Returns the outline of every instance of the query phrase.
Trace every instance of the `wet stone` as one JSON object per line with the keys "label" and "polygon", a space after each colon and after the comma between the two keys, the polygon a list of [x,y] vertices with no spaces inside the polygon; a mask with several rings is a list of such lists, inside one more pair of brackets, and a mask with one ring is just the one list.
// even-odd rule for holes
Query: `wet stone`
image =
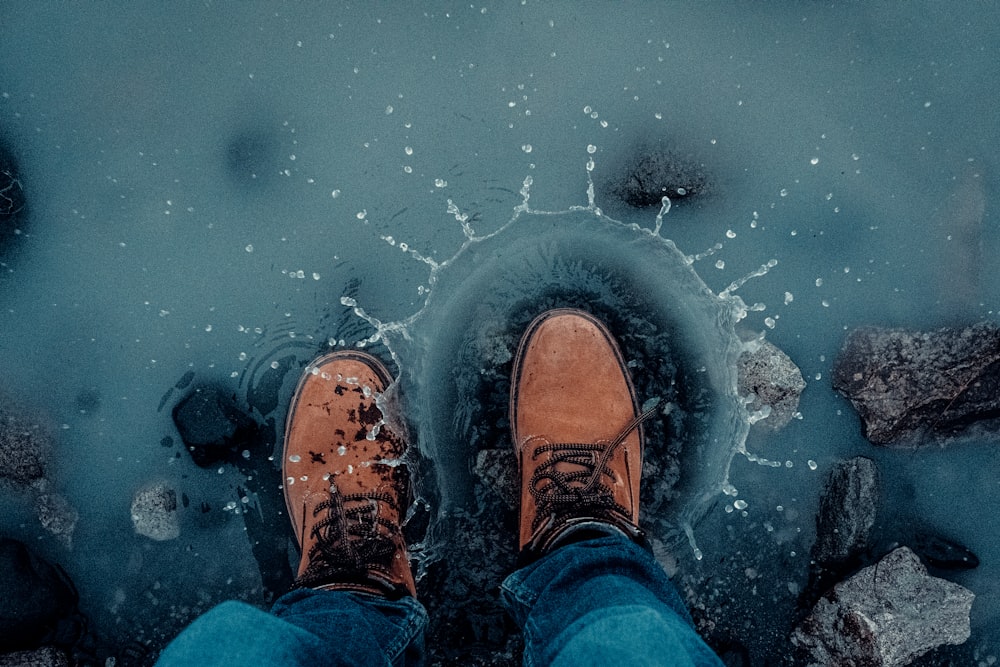
{"label": "wet stone", "polygon": [[758,340],[759,344],[755,348],[740,355],[738,362],[738,373],[740,394],[746,396],[752,394],[755,398],[747,407],[752,414],[768,408],[769,412],[765,418],[754,423],[758,426],[776,431],[787,425],[797,412],[798,408],[799,398],[806,385],[799,369],[785,353],[766,340]]}
{"label": "wet stone", "polygon": [[821,566],[832,568],[850,561],[858,556],[868,547],[869,539],[880,505],[879,479],[875,461],[859,456],[839,463],[831,471],[821,500],[817,523],[817,539],[812,551],[812,558]]}
{"label": "wet stone", "polygon": [[633,158],[625,164],[619,179],[611,188],[613,194],[629,206],[636,208],[660,207],[664,196],[668,197],[672,202],[704,194],[708,191],[708,179],[705,172],[705,166],[693,158],[662,146],[643,146],[635,151]]}
{"label": "wet stone", "polygon": [[31,553],[23,543],[12,539],[0,538],[0,642],[0,651],[9,652],[36,649],[46,643],[62,636],[61,623],[75,613],[77,599],[75,590],[63,571]]}
{"label": "wet stone", "polygon": [[238,407],[230,394],[212,386],[201,386],[196,388],[176,405],[173,411],[173,419],[181,438],[196,464],[205,468],[218,462],[235,460],[247,445],[256,441],[256,423]]}
{"label": "wet stone", "polygon": [[37,486],[43,491],[35,497],[35,508],[37,516],[42,527],[51,534],[67,549],[72,547],[72,539],[79,516],[78,511],[60,494],[47,491],[47,480],[42,480]]}
{"label": "wet stone", "polygon": [[874,667],[893,667],[906,665],[932,649],[945,644],[961,644],[970,637],[970,611],[975,594],[957,584],[928,575],[926,568],[908,547],[899,547],[876,564],[839,583],[818,602],[810,614],[793,632],[791,641],[797,652],[795,664],[822,667],[833,665],[864,665]]}
{"label": "wet stone", "polygon": [[511,447],[502,449],[487,449],[481,450],[477,453],[474,472],[482,481],[486,487],[493,491],[503,502],[508,509],[515,510],[519,507],[519,479],[517,475],[517,462]]}
{"label": "wet stone", "polygon": [[869,327],[858,329],[849,334],[835,363],[833,377],[833,386],[849,399],[861,418],[866,437],[874,444],[904,446],[941,442],[963,435],[994,435],[1000,431],[1000,328],[990,323],[980,323],[964,328],[945,328],[929,332]]}
{"label": "wet stone", "polygon": [[0,454],[0,478],[7,481],[20,488],[24,488],[45,476],[45,462],[52,448],[51,434],[39,420],[31,418],[22,411],[11,407],[8,399],[0,394]]}
{"label": "wet stone", "polygon": [[135,494],[131,506],[131,517],[136,533],[157,541],[164,541],[177,538],[180,534],[180,525],[177,510],[177,495],[174,489],[164,482],[156,482],[141,489]]}
{"label": "wet stone", "polygon": [[22,651],[0,654],[0,667],[66,667],[70,664],[67,655],[56,647],[48,646],[34,650]]}

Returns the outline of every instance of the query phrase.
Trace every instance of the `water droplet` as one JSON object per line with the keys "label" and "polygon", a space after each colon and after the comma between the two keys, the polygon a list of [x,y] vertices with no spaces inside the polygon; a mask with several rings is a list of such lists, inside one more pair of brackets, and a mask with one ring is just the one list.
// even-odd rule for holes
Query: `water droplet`
{"label": "water droplet", "polygon": [[293,463],[297,463],[301,461],[301,456],[296,454],[295,454],[288,456],[288,460]]}

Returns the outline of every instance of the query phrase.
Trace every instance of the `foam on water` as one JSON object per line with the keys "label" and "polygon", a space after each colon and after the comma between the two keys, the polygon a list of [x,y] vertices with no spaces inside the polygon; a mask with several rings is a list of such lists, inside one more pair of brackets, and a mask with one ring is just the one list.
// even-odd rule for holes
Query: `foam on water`
{"label": "foam on water", "polygon": [[405,414],[381,401],[389,421],[407,422],[420,454],[431,462],[436,483],[421,483],[420,494],[436,509],[436,518],[477,512],[476,480],[470,473],[478,451],[510,447],[506,414],[509,371],[520,334],[535,315],[551,307],[572,306],[590,310],[605,319],[622,345],[642,401],[661,399],[661,425],[648,430],[644,490],[644,519],[654,538],[671,548],[687,540],[700,560],[693,527],[720,495],[736,496],[738,492],[729,482],[730,463],[737,453],[764,465],[781,465],[747,452],[745,443],[750,424],[766,415],[749,412],[737,388],[736,358],[749,346],[736,335],[735,326],[751,309],[734,293],[749,279],[764,274],[777,263],[773,260],[716,294],[704,283],[692,265],[711,252],[687,256],[661,231],[671,204],[666,197],[650,227],[624,223],[605,215],[596,203],[592,178],[593,159],[588,157],[586,203],[561,210],[540,210],[531,206],[532,177],[525,178],[510,218],[490,233],[478,234],[468,216],[450,199],[446,211],[460,226],[465,240],[451,257],[438,261],[387,235],[382,239],[429,268],[421,308],[402,320],[383,321],[349,296],[340,301],[375,330],[359,346],[383,342],[401,371],[397,384],[386,395],[405,397]]}

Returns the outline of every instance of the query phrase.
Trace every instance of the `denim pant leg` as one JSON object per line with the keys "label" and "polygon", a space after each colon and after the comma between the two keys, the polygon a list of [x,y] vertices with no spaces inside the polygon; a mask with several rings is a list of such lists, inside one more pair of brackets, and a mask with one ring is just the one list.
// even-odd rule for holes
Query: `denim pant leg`
{"label": "denim pant leg", "polygon": [[422,605],[411,597],[390,601],[364,593],[302,589],[290,592],[276,601],[270,613],[240,602],[222,603],[197,619],[165,648],[156,665],[170,666],[257,665],[274,664],[316,667],[320,665],[400,665],[421,664],[423,657],[423,633],[428,617]]}
{"label": "denim pant leg", "polygon": [[722,667],[721,661],[695,632],[689,615],[672,583],[651,554],[623,536],[607,536],[562,546],[535,562],[511,575],[504,581],[501,593],[504,605],[523,630],[525,642],[524,665],[605,665],[612,664]]}

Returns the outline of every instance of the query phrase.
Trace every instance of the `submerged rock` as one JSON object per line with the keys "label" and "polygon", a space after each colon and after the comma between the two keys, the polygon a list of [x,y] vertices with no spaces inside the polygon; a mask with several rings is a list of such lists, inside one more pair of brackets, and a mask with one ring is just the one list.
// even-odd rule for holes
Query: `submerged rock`
{"label": "submerged rock", "polygon": [[514,510],[518,509],[520,492],[519,485],[520,481],[517,475],[517,461],[513,454],[513,448],[489,449],[480,450],[477,454],[473,472],[481,479],[485,486],[495,492],[498,496],[509,509]]}
{"label": "submerged rock", "polygon": [[742,353],[738,360],[739,388],[741,395],[754,395],[754,401],[747,406],[751,413],[769,409],[767,416],[755,424],[773,430],[778,430],[787,425],[797,412],[800,396],[806,385],[799,369],[785,353],[766,340],[759,340],[755,349]]}
{"label": "submerged rock", "polygon": [[51,434],[40,420],[30,418],[24,411],[11,407],[10,399],[0,394],[0,478],[7,481],[20,488],[26,488],[45,476],[46,461],[52,448]]}
{"label": "submerged rock", "polygon": [[177,510],[177,495],[174,489],[164,482],[156,482],[141,489],[135,494],[131,506],[131,518],[136,532],[157,541],[163,541],[177,538],[180,534],[180,525]]}
{"label": "submerged rock", "polygon": [[810,614],[793,632],[791,640],[797,652],[796,664],[824,667],[832,665],[863,665],[873,667],[892,667],[906,665],[932,649],[944,644],[961,644],[970,637],[970,611],[975,595],[960,585],[928,575],[926,568],[908,547],[899,547],[878,562],[837,585],[820,599]]}
{"label": "submerged rock", "polygon": [[73,615],[76,610],[77,597],[74,589],[63,571],[31,553],[23,543],[12,539],[0,538],[0,631],[0,651],[8,652],[34,649],[57,636],[60,621]]}
{"label": "submerged rock", "polygon": [[940,440],[959,435],[973,426],[994,433],[1000,430],[1000,327],[989,323],[980,323],[963,329],[947,328],[926,332],[868,327],[855,330],[848,337],[836,361],[833,372],[833,386],[849,399],[861,417],[866,437],[875,444],[894,445],[912,445],[927,439]]}
{"label": "submerged rock", "polygon": [[22,651],[0,654],[0,667],[66,667],[70,664],[67,655],[56,647],[48,646],[34,650]]}
{"label": "submerged rock", "polygon": [[876,518],[880,503],[878,472],[874,460],[859,456],[848,460],[839,462],[830,473],[820,504],[820,509],[817,518],[817,539],[812,551],[812,557],[821,567],[832,568],[854,559],[867,548],[870,534]]}
{"label": "submerged rock", "polygon": [[67,549],[72,547],[72,539],[79,516],[78,511],[62,495],[48,491],[48,480],[40,480],[35,488],[39,492],[35,499],[35,508],[37,516],[43,528],[54,536]]}
{"label": "submerged rock", "polygon": [[639,148],[630,162],[626,163],[619,181],[612,185],[611,191],[626,204],[635,208],[660,207],[664,195],[673,201],[703,194],[708,190],[708,179],[705,172],[705,166],[691,157],[681,155],[672,150],[657,146]]}
{"label": "submerged rock", "polygon": [[256,438],[256,423],[239,408],[230,394],[211,386],[198,386],[173,409],[173,419],[183,442],[188,449],[195,463],[203,467],[222,461],[234,459],[240,451]]}

